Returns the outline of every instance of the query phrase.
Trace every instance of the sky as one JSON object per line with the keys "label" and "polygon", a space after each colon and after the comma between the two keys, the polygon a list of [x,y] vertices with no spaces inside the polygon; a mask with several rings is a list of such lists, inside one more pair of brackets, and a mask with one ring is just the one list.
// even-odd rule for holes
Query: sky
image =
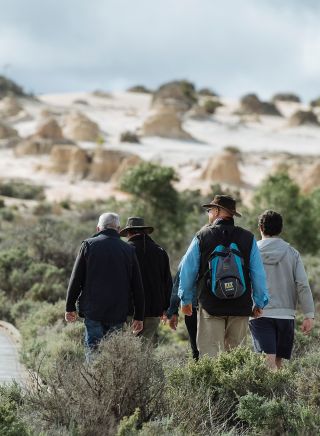
{"label": "sky", "polygon": [[222,96],[237,97],[249,92],[256,92],[261,98],[268,99],[276,92],[293,91],[307,101],[320,95],[320,0],[63,0],[0,0],[0,72],[14,79],[28,91],[37,94],[95,90],[102,89],[111,91],[125,89],[130,86],[140,84],[154,88],[167,81],[175,79],[189,79],[198,87],[210,87]]}

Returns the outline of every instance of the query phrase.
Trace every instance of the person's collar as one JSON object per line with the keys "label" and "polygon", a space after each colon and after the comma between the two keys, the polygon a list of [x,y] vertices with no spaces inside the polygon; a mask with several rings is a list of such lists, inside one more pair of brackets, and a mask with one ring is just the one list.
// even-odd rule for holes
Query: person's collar
{"label": "person's collar", "polygon": [[101,235],[112,236],[112,237],[116,237],[120,238],[120,236],[116,229],[111,228],[107,228],[100,231],[95,234],[94,237]]}
{"label": "person's collar", "polygon": [[272,239],[282,239],[280,235],[276,235],[272,236],[262,235],[261,240]]}
{"label": "person's collar", "polygon": [[221,218],[223,217],[218,217],[212,224],[213,226],[222,225],[234,225],[234,221],[233,217],[229,217]]}
{"label": "person's collar", "polygon": [[128,237],[128,241],[132,241],[146,239],[151,239],[149,235],[148,234],[138,233],[134,235],[132,235],[129,239]]}

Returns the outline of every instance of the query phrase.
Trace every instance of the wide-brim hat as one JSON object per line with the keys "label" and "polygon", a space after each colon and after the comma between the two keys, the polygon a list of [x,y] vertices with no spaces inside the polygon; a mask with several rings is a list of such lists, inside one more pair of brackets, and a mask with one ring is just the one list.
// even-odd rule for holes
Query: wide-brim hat
{"label": "wide-brim hat", "polygon": [[208,209],[215,207],[215,206],[223,209],[235,216],[239,217],[243,216],[236,209],[236,202],[231,196],[227,195],[215,195],[214,199],[208,204],[205,204],[201,206]]}
{"label": "wide-brim hat", "polygon": [[144,219],[140,217],[129,217],[127,221],[126,226],[120,232],[120,236],[124,236],[123,237],[127,236],[129,230],[143,230],[145,233],[150,234],[155,230],[152,226],[145,226]]}

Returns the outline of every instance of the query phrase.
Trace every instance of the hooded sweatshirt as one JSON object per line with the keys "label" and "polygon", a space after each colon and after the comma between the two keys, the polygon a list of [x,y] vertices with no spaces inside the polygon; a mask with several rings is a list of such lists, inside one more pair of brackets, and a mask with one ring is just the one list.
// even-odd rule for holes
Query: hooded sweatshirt
{"label": "hooded sweatshirt", "polygon": [[263,317],[284,318],[294,318],[297,302],[299,301],[305,318],[314,318],[314,304],[312,295],[308,280],[299,252],[282,239],[273,237],[258,241],[258,245],[267,276],[269,292],[269,302],[263,311]]}

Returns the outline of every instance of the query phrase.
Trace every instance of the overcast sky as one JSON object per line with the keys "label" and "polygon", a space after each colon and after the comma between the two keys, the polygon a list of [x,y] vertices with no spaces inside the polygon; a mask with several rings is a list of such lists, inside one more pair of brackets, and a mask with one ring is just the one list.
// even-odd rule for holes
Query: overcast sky
{"label": "overcast sky", "polygon": [[0,0],[1,9],[0,22],[0,74],[5,73],[23,85],[27,91],[38,93],[61,92],[98,89],[119,90],[134,84],[143,84],[152,88],[171,79],[185,78],[194,82],[198,87],[209,86],[222,95],[237,97],[247,92],[254,91],[264,98],[268,98],[274,93],[280,91],[294,91],[307,100],[320,95],[320,0],[62,0]]}

